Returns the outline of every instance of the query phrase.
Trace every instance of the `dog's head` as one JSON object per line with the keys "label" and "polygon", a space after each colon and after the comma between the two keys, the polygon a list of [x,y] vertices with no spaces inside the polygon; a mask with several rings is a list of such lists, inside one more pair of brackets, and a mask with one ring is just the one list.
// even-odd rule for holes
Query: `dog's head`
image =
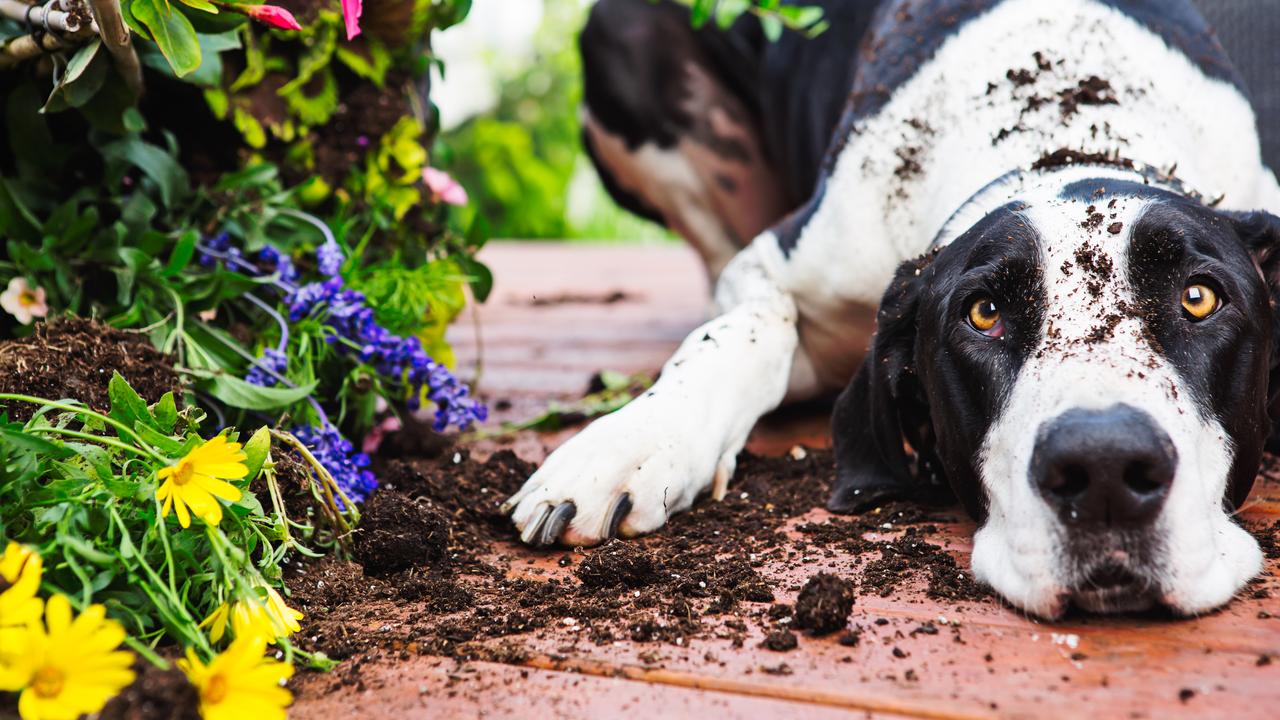
{"label": "dog's head", "polygon": [[1098,612],[1162,605],[1186,615],[1225,604],[1262,566],[1258,545],[1229,515],[1249,494],[1270,430],[1277,389],[1275,283],[1280,265],[1280,220],[1266,213],[1237,214],[1218,212],[1180,194],[1112,179],[1060,184],[1053,194],[1032,193],[992,211],[938,252],[902,266],[883,298],[876,338],[862,369],[838,402],[833,423],[839,475],[831,509],[848,511],[890,495],[914,497],[952,491],[980,524],[973,548],[973,572],[1016,606],[1038,615],[1057,618],[1071,604]]}

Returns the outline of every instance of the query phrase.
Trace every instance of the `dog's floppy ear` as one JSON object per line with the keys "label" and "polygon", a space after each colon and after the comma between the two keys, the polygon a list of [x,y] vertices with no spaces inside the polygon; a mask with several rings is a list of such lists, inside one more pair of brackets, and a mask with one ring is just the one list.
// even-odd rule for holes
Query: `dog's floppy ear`
{"label": "dog's floppy ear", "polygon": [[[928,404],[915,372],[915,355],[918,307],[931,256],[902,264],[882,301],[877,318],[877,332],[860,371],[838,399],[831,420],[837,472],[832,494],[827,506],[833,513],[857,512],[885,500],[903,498],[937,501],[951,496],[933,451],[934,442]],[[905,442],[915,451],[915,463],[909,458]]]}
{"label": "dog's floppy ear", "polygon": [[1230,212],[1224,214],[1231,220],[1236,232],[1252,255],[1269,288],[1272,311],[1272,333],[1273,343],[1268,392],[1268,412],[1273,424],[1273,434],[1267,448],[1272,451],[1280,450],[1280,435],[1276,434],[1276,428],[1280,428],[1280,217],[1265,211],[1240,213]]}

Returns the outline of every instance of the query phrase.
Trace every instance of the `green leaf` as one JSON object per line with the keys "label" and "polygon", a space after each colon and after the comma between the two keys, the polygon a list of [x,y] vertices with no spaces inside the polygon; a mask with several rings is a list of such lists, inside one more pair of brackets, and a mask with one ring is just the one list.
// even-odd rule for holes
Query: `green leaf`
{"label": "green leaf", "polygon": [[391,54],[383,45],[375,41],[370,40],[365,42],[363,46],[352,44],[338,45],[335,49],[335,55],[346,66],[359,76],[369,80],[379,87],[384,85],[387,71],[391,68],[392,61]]}
{"label": "green leaf", "polygon": [[750,0],[720,0],[717,4],[715,10],[715,18],[717,26],[723,30],[727,29],[743,14],[750,8]]}
{"label": "green leaf", "polygon": [[179,0],[185,5],[194,9],[211,14],[216,14],[219,12],[217,6],[216,6],[207,0]]}
{"label": "green leaf", "polygon": [[34,434],[26,432],[16,423],[7,423],[0,426],[0,442],[28,452],[36,453],[55,458],[64,458],[73,455],[74,451],[64,446],[56,444]]}
{"label": "green leaf", "polygon": [[690,19],[691,23],[694,28],[701,28],[710,19],[717,0],[694,0],[690,14]]}
{"label": "green leaf", "polygon": [[126,163],[139,169],[158,186],[162,203],[170,208],[189,191],[189,177],[173,155],[161,148],[135,137],[130,137],[102,146],[101,152],[105,159],[120,163]]}
{"label": "green leaf", "polygon": [[146,425],[138,425],[137,432],[146,442],[173,458],[178,458],[184,455],[185,443]]}
{"label": "green leaf", "polygon": [[199,239],[199,233],[194,229],[190,229],[179,237],[165,270],[161,273],[163,277],[169,278],[177,275],[186,268],[194,254],[196,245]]}
{"label": "green leaf", "polygon": [[265,146],[266,142],[265,130],[255,117],[247,111],[239,107],[235,107],[233,115],[233,123],[251,148],[260,149]]}
{"label": "green leaf", "polygon": [[145,119],[139,110],[135,107],[129,107],[123,113],[122,118],[125,129],[130,132],[135,132],[139,133],[145,131],[147,126]]}
{"label": "green leaf", "polygon": [[263,426],[257,430],[243,446],[243,450],[246,455],[245,464],[249,471],[245,478],[245,482],[251,481],[257,476],[269,453],[271,441],[269,427]]}
{"label": "green leaf", "polygon": [[147,27],[160,50],[177,76],[182,77],[196,70],[201,64],[201,48],[195,31],[190,21],[172,5],[162,0],[133,0],[131,7],[132,13],[137,20]]}
{"label": "green leaf", "polygon": [[777,12],[791,27],[801,29],[810,27],[822,20],[824,14],[822,7],[812,6],[804,6],[789,5],[779,7]]}
{"label": "green leaf", "polygon": [[271,388],[254,385],[236,377],[227,374],[204,371],[195,373],[204,379],[203,384],[209,393],[229,406],[242,409],[262,411],[280,409],[301,401],[311,394],[317,385],[316,381],[294,388]]}
{"label": "green leaf", "polygon": [[765,35],[770,42],[776,42],[782,35],[784,28],[782,21],[775,15],[764,15],[759,18]]}
{"label": "green leaf", "polygon": [[453,258],[468,277],[468,282],[477,303],[484,303],[491,293],[494,280],[492,272],[488,267],[471,256],[461,253]]}
{"label": "green leaf", "polygon": [[86,104],[101,88],[106,77],[109,60],[99,59],[101,44],[100,40],[95,39],[76,52],[60,75],[55,75],[55,86],[41,112],[54,112],[71,107],[80,107]]}
{"label": "green leaf", "polygon": [[108,383],[108,392],[111,408],[109,413],[111,417],[132,428],[139,424],[155,427],[156,423],[145,402],[117,370]]}
{"label": "green leaf", "polygon": [[173,433],[177,420],[176,403],[172,391],[165,393],[158,402],[151,406],[151,411],[159,430],[168,434]]}
{"label": "green leaf", "polygon": [[[293,82],[281,88],[278,93],[288,104],[290,109],[304,124],[313,126],[325,124],[337,109],[339,102],[337,83],[333,73],[326,69],[321,75],[319,83],[312,82],[305,84]],[[317,90],[314,95],[308,94],[308,90]]]}

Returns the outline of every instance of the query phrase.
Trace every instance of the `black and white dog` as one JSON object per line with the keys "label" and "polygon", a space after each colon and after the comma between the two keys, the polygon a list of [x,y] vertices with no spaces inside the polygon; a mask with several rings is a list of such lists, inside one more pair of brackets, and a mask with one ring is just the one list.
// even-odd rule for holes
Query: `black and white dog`
{"label": "black and white dog", "polygon": [[974,540],[973,572],[1013,604],[1040,617],[1059,617],[1069,605],[1110,612],[1160,605],[1186,615],[1225,604],[1262,566],[1258,543],[1231,518],[1251,489],[1276,408],[1280,218],[1280,184],[1262,161],[1254,112],[1222,47],[1190,0],[894,0],[825,3],[832,29],[817,38],[768,42],[745,20],[726,33],[691,30],[684,10],[648,0],[600,0],[581,38],[586,78],[585,141],[612,193],[624,206],[675,228],[702,254],[713,277],[720,315],[689,335],[649,393],[588,427],[553,454],[506,505],[527,543],[583,545],[653,531],[704,493],[723,496],[737,456],[757,419],[781,403],[840,390],[833,426],[838,471],[830,509],[850,512],[890,496],[925,499],[952,492],[980,524]]}

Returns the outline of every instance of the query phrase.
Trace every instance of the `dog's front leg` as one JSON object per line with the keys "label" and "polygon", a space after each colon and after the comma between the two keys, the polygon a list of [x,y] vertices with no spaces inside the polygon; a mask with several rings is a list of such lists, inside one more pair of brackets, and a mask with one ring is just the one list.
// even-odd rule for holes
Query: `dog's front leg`
{"label": "dog's front leg", "polygon": [[716,286],[716,301],[723,314],[692,332],[664,367],[661,376],[648,392],[613,414],[600,418],[557,450],[506,504],[524,542],[546,546],[560,540],[567,545],[592,545],[616,535],[631,536],[659,529],[671,514],[687,509],[699,495],[711,488],[718,499],[733,473],[736,458],[756,421],[783,400],[797,343],[796,308],[791,296],[777,285],[763,257],[774,246],[758,241],[730,261]]}

